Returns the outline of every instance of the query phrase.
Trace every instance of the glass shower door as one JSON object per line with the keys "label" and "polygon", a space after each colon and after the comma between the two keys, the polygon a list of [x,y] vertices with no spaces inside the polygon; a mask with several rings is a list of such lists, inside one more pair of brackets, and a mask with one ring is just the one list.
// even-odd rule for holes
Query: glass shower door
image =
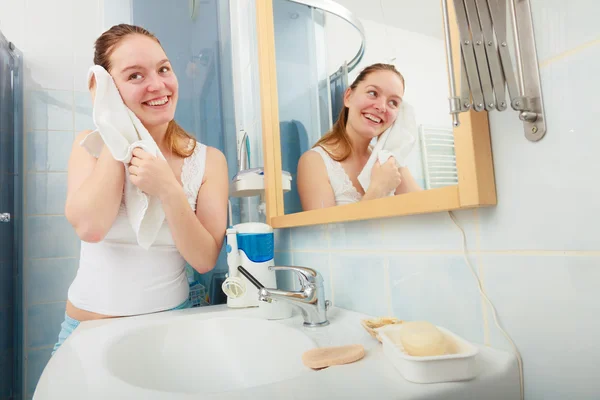
{"label": "glass shower door", "polygon": [[22,92],[19,73],[21,62],[20,55],[13,45],[0,33],[0,372],[0,400],[21,398],[18,393],[20,370],[19,362],[21,349],[20,340],[21,334],[20,325],[20,274],[18,273],[20,264],[20,236],[22,200],[21,195],[20,157],[22,138],[21,129],[22,121],[21,106]]}

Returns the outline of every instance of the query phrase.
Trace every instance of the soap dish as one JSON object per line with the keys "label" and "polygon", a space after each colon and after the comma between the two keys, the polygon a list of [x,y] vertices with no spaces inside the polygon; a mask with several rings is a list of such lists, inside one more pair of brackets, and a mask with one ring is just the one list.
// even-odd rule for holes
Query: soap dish
{"label": "soap dish", "polygon": [[368,333],[374,338],[381,342],[381,340],[377,332],[379,328],[389,325],[401,324],[404,322],[394,317],[379,317],[375,318],[361,320],[361,324]]}
{"label": "soap dish", "polygon": [[442,333],[453,350],[453,354],[434,356],[411,356],[406,353],[399,338],[403,325],[387,325],[377,329],[378,334],[382,341],[384,354],[406,380],[416,383],[433,383],[469,380],[475,378],[478,373],[476,359],[479,349],[475,346],[452,332],[442,327],[437,327]]}

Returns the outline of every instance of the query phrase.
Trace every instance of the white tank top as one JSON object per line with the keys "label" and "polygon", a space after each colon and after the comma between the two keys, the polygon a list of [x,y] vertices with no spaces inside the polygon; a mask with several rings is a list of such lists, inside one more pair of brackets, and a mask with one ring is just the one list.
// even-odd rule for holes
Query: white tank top
{"label": "white tank top", "polygon": [[[68,299],[77,308],[88,311],[113,316],[128,316],[168,310],[182,304],[189,297],[189,287],[185,271],[186,262],[177,249],[166,220],[160,229],[156,240],[147,251],[137,244],[135,234],[128,221],[125,205],[122,199],[117,218],[103,241],[96,243],[81,242],[81,248],[78,272],[68,291]],[[207,147],[197,142],[194,152],[184,160],[181,176],[184,191],[191,209],[195,211],[198,192],[203,180]]]}
{"label": "white tank top", "polygon": [[362,199],[362,195],[354,186],[349,176],[348,176],[340,162],[334,160],[330,156],[322,147],[318,146],[311,149],[311,151],[314,151],[320,154],[325,164],[330,184],[333,190],[336,202],[336,205],[344,205],[358,202]]}

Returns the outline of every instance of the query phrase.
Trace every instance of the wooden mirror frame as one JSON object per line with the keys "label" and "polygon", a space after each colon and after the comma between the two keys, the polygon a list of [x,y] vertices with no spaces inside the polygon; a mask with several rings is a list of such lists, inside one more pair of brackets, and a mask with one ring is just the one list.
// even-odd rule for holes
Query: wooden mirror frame
{"label": "wooden mirror frame", "polygon": [[[262,129],[265,181],[266,222],[274,228],[283,228],[409,215],[429,213],[497,205],[497,200],[487,111],[476,112],[471,110],[460,114],[460,125],[454,128],[455,151],[458,174],[458,185],[426,190],[356,203],[285,215],[282,185],[282,173],[277,86],[273,11],[273,0],[256,0],[256,12]],[[453,58],[456,83],[461,81],[459,75],[460,51],[453,4],[449,0],[448,7]]]}

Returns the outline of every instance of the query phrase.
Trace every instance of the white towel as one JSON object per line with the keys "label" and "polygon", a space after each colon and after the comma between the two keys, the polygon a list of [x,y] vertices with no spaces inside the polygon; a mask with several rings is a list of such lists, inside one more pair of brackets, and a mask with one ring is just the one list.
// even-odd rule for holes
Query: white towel
{"label": "white towel", "polygon": [[138,244],[144,249],[148,249],[155,240],[164,221],[165,215],[159,199],[148,195],[130,182],[128,167],[132,157],[132,153],[135,148],[140,148],[157,157],[164,158],[153,138],[137,117],[123,102],[116,86],[111,76],[103,67],[96,65],[91,67],[88,73],[88,83],[94,75],[96,83],[96,89],[93,110],[93,120],[97,129],[86,136],[80,144],[97,159],[105,143],[115,160],[124,163],[126,177],[124,195],[124,200],[129,221],[136,235]]}
{"label": "white towel", "polygon": [[[405,167],[407,158],[414,147],[418,133],[417,130],[416,120],[413,107],[404,101],[401,104],[396,121],[383,133],[379,136],[368,160],[357,179],[366,192],[370,184],[371,172],[374,165],[377,160],[382,164],[386,162],[390,157],[394,157],[396,162],[397,167]],[[392,191],[389,195],[393,195]]]}

